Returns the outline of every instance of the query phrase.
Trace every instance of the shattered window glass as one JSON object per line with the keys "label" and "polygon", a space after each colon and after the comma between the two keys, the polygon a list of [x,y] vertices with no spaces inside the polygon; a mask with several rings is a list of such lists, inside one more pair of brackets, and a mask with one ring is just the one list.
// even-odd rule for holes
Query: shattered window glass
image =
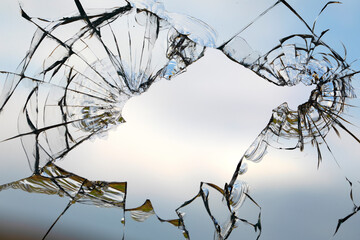
{"label": "shattered window glass", "polygon": [[134,0],[97,2],[93,1],[68,0],[61,4],[33,0],[19,5],[6,0],[1,3],[3,32],[10,32],[1,37],[0,98],[1,144],[0,211],[0,239],[81,239],[324,239],[357,239],[359,235],[359,177],[357,172],[359,151],[357,83],[359,71],[356,25],[360,22],[356,19],[359,3],[350,2],[272,1],[185,1],[180,4],[172,1]]}

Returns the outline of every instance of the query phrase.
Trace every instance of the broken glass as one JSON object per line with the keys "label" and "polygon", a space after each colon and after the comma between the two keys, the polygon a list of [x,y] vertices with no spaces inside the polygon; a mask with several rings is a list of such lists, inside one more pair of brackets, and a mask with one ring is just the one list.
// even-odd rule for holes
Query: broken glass
{"label": "broken glass", "polygon": [[[347,53],[341,54],[325,42],[328,30],[317,31],[317,23],[327,9],[339,2],[330,2],[321,8],[317,18],[310,25],[298,10],[292,7],[291,3],[283,0],[267,2],[265,7],[255,7],[252,3],[242,2],[243,11],[249,10],[248,18],[232,29],[231,36],[220,35],[207,23],[195,17],[165,10],[166,3],[150,0],[122,1],[104,9],[88,9],[83,1],[73,0],[73,13],[56,19],[52,18],[34,17],[21,5],[21,16],[36,27],[29,49],[16,72],[2,71],[0,103],[0,112],[6,112],[15,101],[21,109],[17,119],[17,134],[3,135],[3,144],[20,139],[32,173],[30,177],[1,184],[0,190],[19,189],[26,192],[65,197],[70,200],[42,236],[46,239],[61,218],[72,210],[72,205],[78,203],[122,210],[122,217],[118,224],[123,227],[122,238],[127,238],[126,227],[130,219],[137,222],[146,222],[152,219],[179,229],[184,239],[190,239],[196,222],[185,216],[189,213],[198,214],[200,206],[207,219],[207,225],[202,232],[208,234],[210,223],[213,239],[226,239],[242,234],[244,224],[254,232],[253,239],[262,239],[262,207],[250,194],[248,184],[241,179],[247,175],[247,162],[260,162],[271,148],[304,151],[305,146],[312,146],[317,152],[317,165],[319,169],[325,151],[333,152],[326,136],[332,131],[340,137],[340,130],[352,137],[356,142],[360,141],[350,128],[351,124],[343,114],[350,106],[349,101],[355,97],[353,81],[358,73],[357,68],[347,61]],[[129,207],[127,202],[128,188],[127,182],[109,181],[93,181],[57,166],[60,160],[66,161],[68,155],[85,142],[105,137],[111,129],[125,123],[123,109],[128,100],[147,92],[151,85],[162,79],[172,80],[185,74],[187,69],[197,65],[212,50],[220,52],[234,62],[250,70],[263,79],[279,87],[293,87],[299,84],[314,87],[307,101],[292,110],[286,102],[273,109],[269,122],[245,152],[236,166],[231,179],[224,187],[203,180],[191,199],[180,199],[184,202],[175,209],[176,218],[163,218],[148,198],[141,206]],[[279,14],[297,21],[290,33],[279,32],[267,37],[267,41],[253,40],[264,36],[259,30],[259,21],[277,22],[273,14]],[[351,189],[350,198],[354,205],[353,212],[338,221],[335,232],[359,211]],[[251,214],[244,214],[246,208],[252,208]],[[40,71],[33,70],[42,66]]]}

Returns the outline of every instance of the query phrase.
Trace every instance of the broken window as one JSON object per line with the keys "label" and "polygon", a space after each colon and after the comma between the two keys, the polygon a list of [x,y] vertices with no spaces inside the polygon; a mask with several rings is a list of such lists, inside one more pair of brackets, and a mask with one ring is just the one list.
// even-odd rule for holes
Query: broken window
{"label": "broken window", "polygon": [[[12,189],[19,189],[26,193],[34,193],[69,199],[42,234],[36,233],[37,238],[51,238],[57,236],[56,227],[74,209],[74,205],[87,205],[113,209],[119,217],[112,227],[120,230],[110,235],[129,239],[137,235],[137,228],[144,229],[139,238],[148,237],[144,232],[159,228],[162,234],[153,238],[171,238],[200,239],[204,236],[216,239],[230,239],[236,236],[257,239],[266,238],[265,224],[262,220],[264,207],[259,199],[248,190],[253,182],[243,180],[258,166],[252,166],[247,173],[247,166],[266,157],[277,149],[284,150],[286,159],[290,151],[315,149],[318,169],[325,158],[333,159],[341,167],[328,140],[328,135],[333,134],[350,136],[346,141],[360,142],[346,115],[346,111],[355,111],[352,105],[355,97],[354,81],[358,73],[355,63],[348,61],[346,48],[338,50],[327,42],[328,29],[319,29],[318,23],[328,10],[338,7],[339,2],[330,2],[320,7],[312,22],[305,19],[306,13],[301,13],[307,6],[298,6],[290,1],[259,1],[258,5],[247,1],[229,1],[228,6],[237,6],[241,14],[239,23],[231,22],[230,30],[213,29],[212,25],[217,25],[206,15],[206,8],[199,10],[198,17],[166,10],[173,3],[154,1],[124,1],[112,3],[112,7],[92,8],[84,1],[72,0],[73,14],[48,18],[33,15],[26,9],[26,5],[20,7],[22,17],[36,27],[29,49],[16,71],[1,71],[0,115],[2,120],[16,123],[17,133],[3,134],[2,144],[20,141],[27,158],[31,176],[1,183],[0,190],[3,196]],[[213,51],[221,55],[228,65],[233,63],[261,78],[267,84],[285,88],[302,84],[313,88],[306,102],[299,104],[297,109],[290,108],[286,102],[274,107],[262,131],[258,129],[259,134],[234,166],[226,183],[211,183],[202,179],[192,197],[176,200],[181,202],[169,217],[161,215],[151,199],[144,199],[144,203],[135,206],[127,199],[131,197],[131,185],[125,181],[95,181],[60,166],[75,151],[89,141],[96,143],[114,129],[126,122],[123,110],[129,99],[139,98],[159,81],[172,80],[185,76]],[[343,181],[351,184],[350,200],[353,204],[353,212],[346,212],[333,221],[333,229],[329,236],[336,235],[347,222],[355,218],[359,209],[353,188],[359,183],[358,179],[348,180],[346,173]],[[8,112],[17,108],[21,113],[14,119]],[[289,26],[275,27],[279,20],[289,22]],[[267,26],[274,26],[274,34],[265,32]],[[237,75],[243,86],[251,83]],[[211,3],[209,7],[213,12],[218,3]],[[217,79],[217,85],[225,85],[223,79]],[[268,101],[260,97],[251,102]],[[204,171],[200,170],[199,177],[205,179],[210,178],[200,174]],[[273,165],[268,171],[282,167]],[[356,228],[347,234],[356,234]],[[220,89],[231,89],[230,85]],[[84,164],[83,169],[92,167]],[[247,113],[242,111],[243,119]],[[215,69],[221,73],[224,69]],[[161,171],[162,166],[156,166]]]}

